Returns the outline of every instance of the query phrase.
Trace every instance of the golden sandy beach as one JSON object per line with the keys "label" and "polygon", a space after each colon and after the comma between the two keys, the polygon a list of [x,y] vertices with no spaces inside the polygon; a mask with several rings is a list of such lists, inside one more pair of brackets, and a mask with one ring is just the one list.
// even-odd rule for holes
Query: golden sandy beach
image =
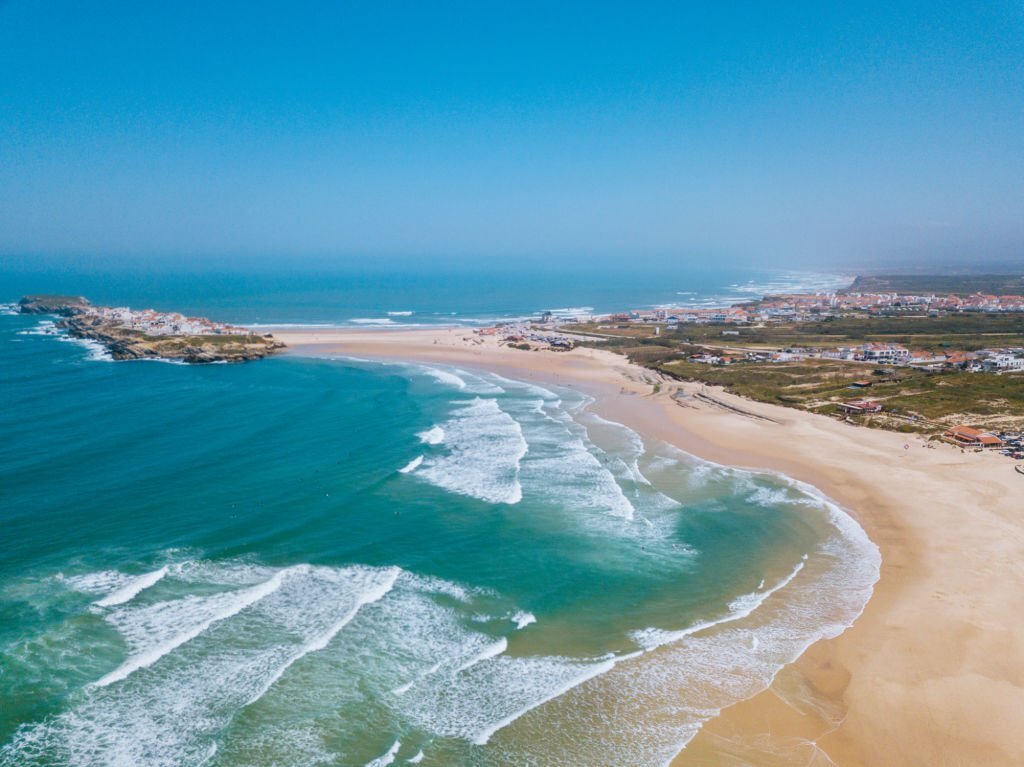
{"label": "golden sandy beach", "polygon": [[847,425],[822,416],[748,401],[698,385],[664,381],[655,393],[655,375],[610,352],[588,349],[559,353],[514,350],[460,328],[405,331],[291,331],[274,333],[298,354],[337,354],[458,364],[584,388],[597,397],[596,411],[699,456],[725,464],[778,471],[816,486],[852,513],[883,552],[882,576],[861,618],[840,637],[814,645],[798,661],[782,671],[768,690],[728,709],[706,725],[673,765],[838,765],[842,767],[920,765],[960,767],[1024,765],[1024,479],[1003,456],[968,453],[946,446],[927,449],[923,439]]}

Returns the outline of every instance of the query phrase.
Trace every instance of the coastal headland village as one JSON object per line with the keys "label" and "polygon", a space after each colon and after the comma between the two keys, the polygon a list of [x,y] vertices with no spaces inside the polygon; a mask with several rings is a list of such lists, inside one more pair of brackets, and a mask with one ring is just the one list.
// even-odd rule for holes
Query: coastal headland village
{"label": "coastal headland village", "polygon": [[151,309],[135,310],[125,307],[96,306],[80,296],[39,295],[22,297],[18,305],[19,312],[26,314],[48,314],[60,317],[57,327],[74,337],[93,341],[101,345],[114,360],[160,359],[194,363],[230,362],[260,359],[283,349],[284,345],[275,340],[271,334],[257,334],[246,328],[197,317],[190,317],[174,312],[159,312]]}

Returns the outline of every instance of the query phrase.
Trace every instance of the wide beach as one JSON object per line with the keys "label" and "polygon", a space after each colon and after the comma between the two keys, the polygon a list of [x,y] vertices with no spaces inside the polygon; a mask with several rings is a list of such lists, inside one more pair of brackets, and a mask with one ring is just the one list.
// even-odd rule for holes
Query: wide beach
{"label": "wide beach", "polygon": [[510,376],[579,387],[596,397],[595,411],[696,455],[723,464],[776,471],[814,486],[844,506],[882,550],[882,571],[873,596],[855,626],[836,639],[819,642],[777,676],[770,689],[728,709],[709,723],[673,763],[677,765],[791,764],[884,765],[1003,765],[1024,763],[1024,739],[1019,726],[1019,712],[1024,709],[1024,638],[1013,624],[1024,608],[1024,530],[1020,522],[1023,480],[1005,459],[941,446],[930,449],[920,438],[849,426],[821,416],[748,401],[694,384],[666,381],[612,353],[588,349],[557,353],[514,350],[465,329],[371,331],[318,329],[274,332],[295,354],[414,360],[494,370]]}

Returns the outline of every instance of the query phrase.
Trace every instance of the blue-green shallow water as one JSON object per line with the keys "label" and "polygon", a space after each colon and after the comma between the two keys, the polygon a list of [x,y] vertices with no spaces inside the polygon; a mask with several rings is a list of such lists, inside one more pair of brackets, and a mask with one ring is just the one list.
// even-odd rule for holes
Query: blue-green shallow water
{"label": "blue-green shallow water", "polygon": [[103,361],[79,344],[38,332],[41,318],[3,315],[0,319],[0,492],[0,765],[653,765],[666,763],[716,709],[755,692],[812,640],[837,633],[859,612],[877,575],[877,552],[850,519],[821,499],[786,482],[702,463],[590,414],[585,396],[468,371],[289,357],[242,365],[191,366]]}

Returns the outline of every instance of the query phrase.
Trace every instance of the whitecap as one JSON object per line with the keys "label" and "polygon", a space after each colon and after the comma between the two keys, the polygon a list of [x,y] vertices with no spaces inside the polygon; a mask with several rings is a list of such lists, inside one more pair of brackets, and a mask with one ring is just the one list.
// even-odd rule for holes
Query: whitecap
{"label": "whitecap", "polygon": [[441,444],[445,438],[445,432],[443,428],[436,425],[427,430],[419,433],[417,435],[423,444],[434,445]]}
{"label": "whitecap", "polygon": [[465,389],[467,384],[465,380],[459,376],[447,370],[433,367],[423,367],[423,372],[440,383],[459,389]]}
{"label": "whitecap", "polygon": [[408,464],[406,464],[403,468],[399,469],[399,473],[407,474],[412,472],[421,465],[425,457],[421,455],[411,460]]}
{"label": "whitecap", "polygon": [[368,763],[365,767],[385,767],[393,763],[401,746],[400,740],[396,740],[386,753]]}
{"label": "whitecap", "polygon": [[138,576],[107,596],[97,600],[94,604],[100,607],[108,607],[122,604],[131,600],[144,590],[149,588],[161,580],[169,571],[168,566],[163,566],[157,570]]}
{"label": "whitecap", "polygon": [[30,336],[56,336],[64,332],[57,327],[55,322],[51,320],[42,320],[34,327],[18,331],[17,335]]}
{"label": "whitecap", "polygon": [[538,621],[533,613],[524,611],[517,611],[511,618],[511,619],[515,624],[518,631]]}
{"label": "whitecap", "polygon": [[456,673],[464,671],[480,663],[504,653],[508,645],[507,639],[503,637],[495,642],[487,646],[456,669]]}

